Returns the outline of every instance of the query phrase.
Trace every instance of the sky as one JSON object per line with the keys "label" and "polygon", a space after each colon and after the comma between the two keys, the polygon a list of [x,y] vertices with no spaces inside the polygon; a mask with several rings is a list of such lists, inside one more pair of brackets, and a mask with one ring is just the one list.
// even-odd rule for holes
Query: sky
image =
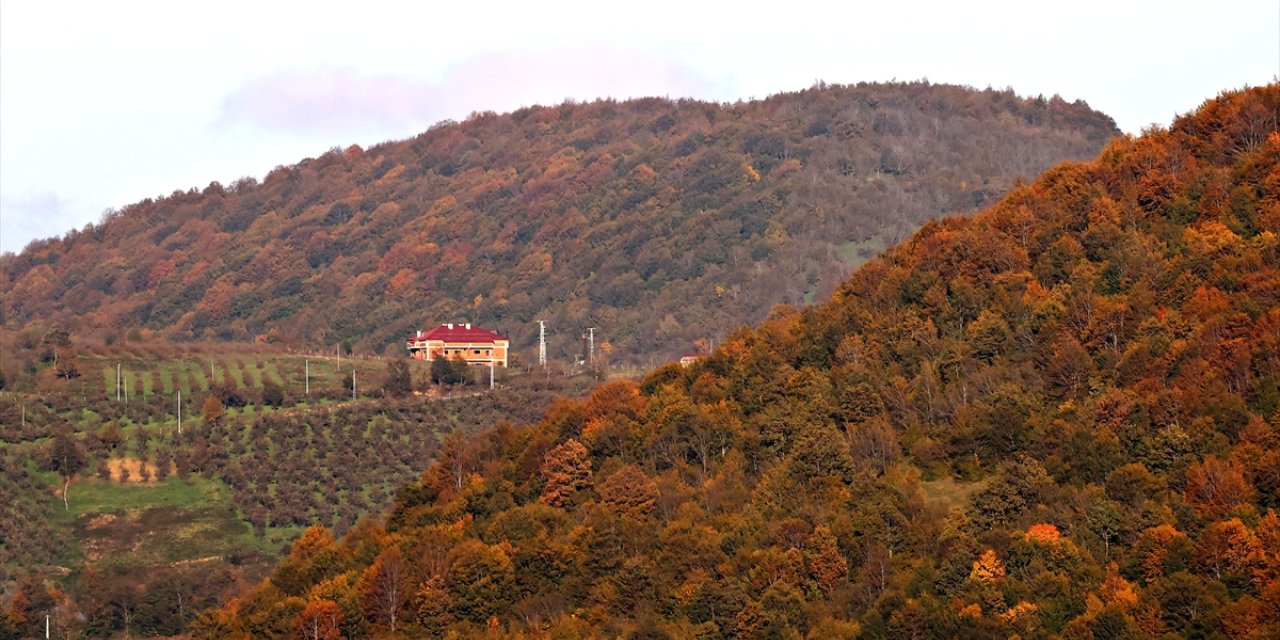
{"label": "sky", "polygon": [[0,251],[20,251],[28,242],[99,221],[105,211],[145,199],[249,176],[261,179],[270,169],[320,155],[330,148],[408,138],[445,119],[462,119],[475,110],[505,112],[529,105],[653,95],[731,102],[806,88],[819,80],[834,84],[917,79],[1086,101],[1135,135],[1152,124],[1164,126],[1224,90],[1266,84],[1280,78],[1280,4],[1277,0],[1124,2],[1085,0],[1054,2],[705,2],[657,0],[635,3],[488,0],[484,2],[171,2],[17,0],[0,5]]}

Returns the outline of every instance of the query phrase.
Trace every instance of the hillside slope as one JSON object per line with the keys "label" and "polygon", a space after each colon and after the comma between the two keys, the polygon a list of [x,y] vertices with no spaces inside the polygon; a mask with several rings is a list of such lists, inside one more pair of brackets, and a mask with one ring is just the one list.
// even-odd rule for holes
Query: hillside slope
{"label": "hillside slope", "polygon": [[7,327],[61,325],[91,339],[157,336],[178,341],[271,339],[293,345],[352,342],[364,352],[398,352],[402,336],[436,322],[471,320],[511,333],[518,349],[533,344],[537,319],[548,321],[555,332],[552,357],[568,358],[579,350],[578,331],[596,325],[620,358],[643,364],[687,352],[693,339],[715,336],[761,318],[770,305],[823,299],[856,265],[934,217],[970,211],[1063,158],[1091,158],[1116,131],[1112,120],[1080,103],[1016,97],[1012,92],[912,83],[884,85],[824,86],[735,105],[652,99],[525,108],[510,114],[477,113],[462,123],[443,123],[413,139],[330,153],[271,171],[261,183],[252,178],[139,202],[105,215],[102,222],[1,258],[0,308]]}
{"label": "hillside slope", "polygon": [[197,621],[193,637],[282,637],[295,633],[420,637],[771,637],[1265,638],[1280,635],[1280,206],[1280,85],[1224,94],[1166,130],[1111,143],[1093,163],[1060,165],[975,218],[937,221],[855,273],[826,304],[801,311],[780,309],[756,329],[736,332],[712,356],[691,368],[661,368],[640,384],[608,382],[585,400],[558,403],[536,427],[504,428],[445,447],[420,482],[400,490],[396,509],[382,526],[369,523],[336,540],[319,528],[304,534],[272,579]]}

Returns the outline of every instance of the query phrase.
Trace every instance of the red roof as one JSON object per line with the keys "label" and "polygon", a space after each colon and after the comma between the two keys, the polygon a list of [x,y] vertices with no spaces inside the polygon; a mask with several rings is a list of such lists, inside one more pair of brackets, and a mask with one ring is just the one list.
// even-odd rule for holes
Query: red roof
{"label": "red roof", "polygon": [[427,340],[440,340],[453,343],[474,343],[491,342],[508,339],[507,337],[492,331],[468,324],[444,324],[425,332],[420,336],[414,336],[407,339],[409,343]]}

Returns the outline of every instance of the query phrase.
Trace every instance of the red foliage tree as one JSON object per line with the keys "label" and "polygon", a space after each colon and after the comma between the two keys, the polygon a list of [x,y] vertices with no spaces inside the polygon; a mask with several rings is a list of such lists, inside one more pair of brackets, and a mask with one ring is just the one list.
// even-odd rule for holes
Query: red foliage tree
{"label": "red foliage tree", "polygon": [[1193,463],[1187,471],[1187,481],[1184,493],[1186,499],[1204,515],[1213,519],[1219,519],[1227,515],[1238,506],[1249,503],[1253,498],[1254,490],[1237,464],[1222,460],[1211,454],[1201,462]]}
{"label": "red foliage tree", "polygon": [[578,491],[589,487],[592,473],[588,451],[581,443],[574,439],[570,439],[550,450],[546,455],[541,470],[545,483],[540,499],[543,503],[557,507],[566,507],[572,504],[574,494]]}

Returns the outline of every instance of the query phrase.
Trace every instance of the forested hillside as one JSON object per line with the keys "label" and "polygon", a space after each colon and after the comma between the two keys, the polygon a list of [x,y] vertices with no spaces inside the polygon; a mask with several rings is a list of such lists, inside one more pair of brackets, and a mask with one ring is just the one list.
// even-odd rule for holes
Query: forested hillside
{"label": "forested hillside", "polygon": [[418,483],[403,488],[386,522],[361,525],[338,540],[320,527],[306,532],[270,579],[196,622],[194,637],[453,637],[942,638],[1272,638],[1280,636],[1280,157],[1280,85],[1225,94],[1165,129],[1112,142],[1093,163],[1059,165],[974,218],[937,221],[856,272],[826,304],[802,310],[779,308],[759,328],[738,330],[710,357],[686,370],[672,364],[638,383],[610,381],[585,400],[560,402],[531,428],[499,427],[477,438],[448,442]]}
{"label": "forested hillside", "polygon": [[971,211],[1062,159],[1092,157],[1116,131],[1112,120],[1080,103],[917,82],[885,85],[825,86],[734,105],[657,98],[526,108],[509,114],[479,113],[460,123],[445,122],[410,140],[338,150],[273,170],[260,182],[252,177],[141,201],[105,214],[101,222],[0,258],[2,319],[7,328],[62,326],[80,339],[270,340],[290,345],[333,345],[347,339],[363,352],[399,352],[403,336],[436,322],[469,320],[510,333],[519,349],[533,343],[537,319],[548,321],[559,340],[551,356],[566,359],[578,350],[577,333],[595,325],[620,359],[647,364],[689,351],[691,343],[761,319],[771,304],[822,300],[861,262],[939,215]]}

